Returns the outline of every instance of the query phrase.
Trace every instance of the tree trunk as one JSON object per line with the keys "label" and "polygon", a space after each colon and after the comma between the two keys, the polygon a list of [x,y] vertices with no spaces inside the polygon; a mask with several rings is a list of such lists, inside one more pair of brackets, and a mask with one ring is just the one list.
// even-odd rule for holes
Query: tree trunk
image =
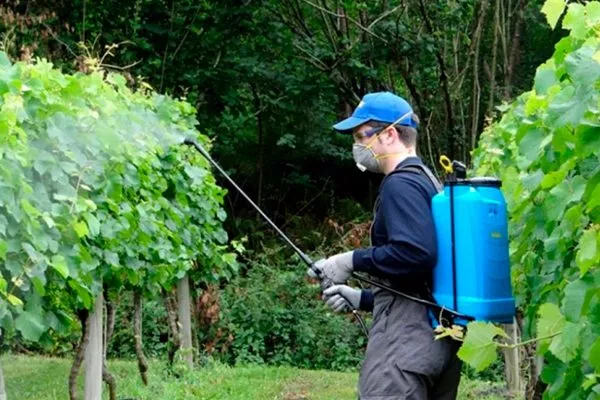
{"label": "tree trunk", "polygon": [[7,400],[7,396],[5,386],[4,378],[3,373],[2,367],[0,364],[0,400]]}
{"label": "tree trunk", "polygon": [[69,377],[69,394],[70,400],[78,400],[77,391],[77,387],[76,383],[80,368],[84,358],[85,350],[88,344],[89,336],[89,314],[87,310],[81,310],[78,314],[82,328],[82,334],[71,369]]}
{"label": "tree trunk", "polygon": [[189,283],[189,279],[187,275],[179,280],[177,287],[178,307],[178,315],[181,326],[181,349],[187,364],[191,370],[193,367],[193,352],[191,336],[191,327]]}
{"label": "tree trunk", "polygon": [[545,391],[548,385],[542,381],[539,377],[542,371],[543,367],[544,360],[542,356],[536,356],[534,360],[535,372],[535,377],[536,379],[535,384],[531,398],[531,400],[542,400],[544,396],[543,396]]}
{"label": "tree trunk", "polygon": [[[452,100],[450,94],[447,71],[446,65],[442,54],[438,46],[436,50],[436,57],[440,70],[440,82],[446,110],[446,125],[449,141],[448,140],[449,155],[451,159],[455,159],[459,153],[457,147],[457,140],[458,133],[455,124]],[[424,0],[419,0],[419,9],[424,20],[426,29],[430,35],[435,36],[435,34],[425,6]]]}
{"label": "tree trunk", "polygon": [[165,305],[167,312],[169,326],[171,333],[171,345],[168,351],[168,361],[170,366],[173,366],[174,357],[177,351],[180,347],[180,338],[177,319],[176,305],[170,293],[163,290],[163,294],[165,301]]}
{"label": "tree trunk", "polygon": [[544,396],[543,395],[547,387],[547,385],[539,379],[539,375],[543,367],[543,358],[540,356],[534,356],[531,361],[532,366],[530,370],[532,374],[528,383],[528,386],[526,390],[526,400],[542,400]]}
{"label": "tree trunk", "polygon": [[505,98],[509,99],[512,93],[512,84],[514,75],[514,71],[519,58],[520,38],[525,9],[527,5],[527,0],[520,0],[518,4],[518,10],[515,25],[513,36],[510,45],[510,56],[505,77]]}
{"label": "tree trunk", "polygon": [[398,69],[411,95],[414,100],[416,112],[420,119],[422,124],[426,123],[425,119],[427,116],[427,110],[423,103],[422,97],[417,87],[412,79],[410,68],[403,65],[403,61],[398,55],[397,61]]}
{"label": "tree trunk", "polygon": [[[539,377],[542,371],[544,359],[537,354],[537,343],[533,342],[524,346],[525,356],[528,360],[528,380],[525,387],[525,398],[528,400],[542,400],[543,394],[547,386],[547,385],[543,383]],[[523,320],[522,314],[517,313],[517,320],[522,330]]]}
{"label": "tree trunk", "polygon": [[263,118],[262,117],[262,111],[263,111],[260,98],[257,92],[254,87],[252,87],[253,97],[254,95],[255,115],[257,120],[258,150],[257,171],[258,169],[258,185],[257,202],[256,202],[259,207],[261,206],[262,198],[264,175],[264,155],[265,151]]}
{"label": "tree trunk", "polygon": [[143,352],[142,341],[142,299],[140,290],[136,289],[133,294],[134,310],[134,336],[136,356],[137,356],[140,375],[144,385],[148,386],[148,381],[147,374],[148,366],[146,358]]}
{"label": "tree trunk", "polygon": [[493,26],[494,36],[492,48],[492,59],[491,63],[490,84],[490,89],[488,105],[486,114],[490,117],[492,113],[495,100],[496,75],[497,53],[500,25],[499,17],[500,15],[500,8],[502,4],[500,1],[495,1],[495,7],[494,22]]}
{"label": "tree trunk", "polygon": [[481,37],[487,11],[488,1],[484,0],[481,4],[476,28],[474,34],[473,41],[475,41],[474,55],[473,60],[473,79],[471,101],[471,133],[470,147],[472,150],[475,146],[478,134],[479,126],[479,119],[481,96],[481,90],[479,78],[479,58]]}
{"label": "tree trunk", "polygon": [[344,7],[337,7],[337,14],[341,16],[337,19],[338,29],[341,38],[348,38],[347,20],[345,17],[345,11]]}
{"label": "tree trunk", "polygon": [[[500,16],[500,29],[501,31],[500,38],[502,50],[502,57],[503,61],[502,68],[504,79],[504,85],[506,85],[506,81],[509,67],[509,49],[510,27],[510,0],[508,0],[509,4],[505,7],[505,0],[499,0]],[[504,87],[503,98],[506,99],[506,89]]]}
{"label": "tree trunk", "polygon": [[102,392],[103,347],[103,294],[100,292],[95,302],[93,313],[89,317],[89,330],[88,345],[85,351],[85,400],[101,400]]}
{"label": "tree trunk", "polygon": [[109,395],[110,400],[115,400],[117,399],[116,390],[116,380],[112,374],[108,371],[106,359],[103,360],[102,371],[102,378],[104,382],[106,382],[109,387]]}

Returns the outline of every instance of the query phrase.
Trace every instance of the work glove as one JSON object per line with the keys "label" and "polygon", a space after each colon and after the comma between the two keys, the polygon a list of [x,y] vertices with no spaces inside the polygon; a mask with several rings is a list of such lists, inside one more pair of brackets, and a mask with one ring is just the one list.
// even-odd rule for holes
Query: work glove
{"label": "work glove", "polygon": [[[313,267],[319,271],[320,271],[320,278],[327,278],[336,283],[344,283],[349,279],[353,271],[353,251],[348,252],[335,255],[328,258],[319,260],[314,263]],[[313,278],[319,278],[318,274],[310,268],[307,273]]]}
{"label": "work glove", "polygon": [[340,312],[349,311],[351,306],[354,309],[358,309],[360,305],[361,295],[361,289],[355,289],[345,285],[334,285],[323,292],[325,303],[335,312]]}

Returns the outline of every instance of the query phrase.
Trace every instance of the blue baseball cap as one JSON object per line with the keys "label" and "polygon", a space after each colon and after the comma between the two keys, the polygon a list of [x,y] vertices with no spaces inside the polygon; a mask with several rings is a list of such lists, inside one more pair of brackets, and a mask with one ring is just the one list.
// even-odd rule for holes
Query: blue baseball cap
{"label": "blue baseball cap", "polygon": [[364,95],[364,96],[350,117],[333,125],[334,129],[343,133],[351,130],[369,121],[374,121],[388,123],[392,124],[402,117],[406,115],[404,119],[396,124],[406,126],[417,128],[418,123],[413,117],[413,109],[406,100],[390,92],[376,92]]}

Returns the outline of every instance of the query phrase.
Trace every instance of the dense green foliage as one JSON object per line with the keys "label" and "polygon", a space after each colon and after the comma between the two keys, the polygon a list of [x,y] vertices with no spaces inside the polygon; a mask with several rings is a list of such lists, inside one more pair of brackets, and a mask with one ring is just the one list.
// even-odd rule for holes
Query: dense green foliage
{"label": "dense green foliage", "polygon": [[[548,386],[544,399],[596,399],[600,394],[600,213],[600,3],[591,1],[588,5],[570,4],[561,25],[571,33],[557,44],[554,55],[537,70],[533,89],[523,94],[507,108],[503,118],[484,132],[479,148],[475,152],[476,169],[479,174],[491,174],[502,177],[510,211],[511,257],[514,267],[515,290],[524,319],[524,340],[533,337],[544,338],[537,347],[537,354],[545,356],[541,378]],[[565,4],[554,1],[556,8],[550,22],[558,20]]]}
{"label": "dense green foliage", "polygon": [[70,311],[91,307],[94,298],[104,286],[109,294],[127,288],[151,291],[169,287],[196,262],[195,279],[211,281],[225,274],[235,265],[234,256],[225,252],[227,236],[221,225],[226,216],[221,207],[224,193],[216,184],[203,159],[182,146],[173,147],[185,136],[200,137],[194,127],[194,109],[185,103],[152,93],[132,92],[121,75],[83,74],[65,75],[44,61],[34,64],[12,63],[0,52],[0,173],[2,180],[0,207],[0,322],[4,332],[18,331],[25,339],[37,341],[50,328],[54,331],[68,331],[72,324]]}

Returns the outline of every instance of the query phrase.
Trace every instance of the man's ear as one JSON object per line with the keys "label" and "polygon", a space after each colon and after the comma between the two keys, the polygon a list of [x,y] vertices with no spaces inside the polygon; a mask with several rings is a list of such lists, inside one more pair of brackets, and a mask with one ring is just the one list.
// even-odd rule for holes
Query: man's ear
{"label": "man's ear", "polygon": [[385,140],[386,143],[393,143],[394,141],[398,139],[398,134],[396,130],[393,126],[389,126],[383,131],[381,136],[383,136]]}

